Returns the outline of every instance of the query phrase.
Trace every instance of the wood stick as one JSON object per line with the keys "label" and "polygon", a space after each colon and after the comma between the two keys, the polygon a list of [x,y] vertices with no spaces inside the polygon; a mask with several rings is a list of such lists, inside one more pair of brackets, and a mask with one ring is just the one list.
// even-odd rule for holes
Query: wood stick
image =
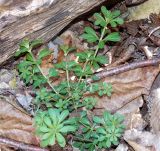
{"label": "wood stick", "polygon": [[47,149],[43,149],[39,147],[23,143],[23,142],[16,141],[11,139],[2,137],[0,135],[0,144],[4,145],[18,149],[22,149],[24,151],[50,151]]}
{"label": "wood stick", "polygon": [[[160,58],[156,58],[154,59],[148,60],[136,62],[130,64],[119,66],[113,69],[108,70],[104,70],[100,72],[95,74],[95,77],[96,75],[99,79],[99,80],[104,78],[110,76],[116,75],[124,72],[138,68],[140,68],[150,66],[154,66],[160,64]],[[92,82],[94,81],[90,78],[91,79],[87,79],[87,82]]]}

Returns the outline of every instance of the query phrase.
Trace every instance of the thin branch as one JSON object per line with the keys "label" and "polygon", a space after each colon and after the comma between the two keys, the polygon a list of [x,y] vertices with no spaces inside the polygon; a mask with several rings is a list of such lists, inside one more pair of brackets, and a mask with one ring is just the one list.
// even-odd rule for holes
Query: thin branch
{"label": "thin branch", "polygon": [[[124,72],[138,68],[140,68],[150,66],[158,65],[160,62],[160,58],[158,58],[154,59],[148,60],[136,62],[130,64],[119,66],[113,69],[108,70],[104,70],[100,72],[95,74],[95,77],[96,75],[99,79],[99,80],[104,78],[110,76],[116,75]],[[87,82],[93,82],[93,80],[91,79],[87,79]]]}
{"label": "thin branch", "polygon": [[130,2],[126,1],[126,6],[131,7],[139,5],[149,0],[138,0],[135,2]]}
{"label": "thin branch", "polygon": [[50,151],[47,149],[43,149],[39,147],[27,144],[26,144],[22,142],[16,141],[11,139],[5,138],[0,136],[0,144],[1,144],[11,147],[18,149],[20,149],[24,151]]}

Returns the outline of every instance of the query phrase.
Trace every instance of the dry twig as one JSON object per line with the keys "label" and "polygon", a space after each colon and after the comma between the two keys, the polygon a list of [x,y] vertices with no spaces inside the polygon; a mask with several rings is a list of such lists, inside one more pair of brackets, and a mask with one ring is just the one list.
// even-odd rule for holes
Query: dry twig
{"label": "dry twig", "polygon": [[[113,69],[108,70],[104,70],[100,72],[95,74],[95,76],[96,76],[100,79],[102,79],[106,77],[115,75],[131,70],[138,68],[146,67],[147,66],[151,66],[158,65],[160,62],[160,58],[158,58],[154,59],[148,60],[136,62],[130,64],[119,66]],[[87,82],[93,82],[93,80],[91,79],[87,79]]]}
{"label": "dry twig", "polygon": [[43,149],[36,146],[31,145],[27,144],[21,142],[6,138],[0,136],[0,144],[3,145],[4,145],[18,149],[20,149],[24,151],[48,151],[48,149]]}

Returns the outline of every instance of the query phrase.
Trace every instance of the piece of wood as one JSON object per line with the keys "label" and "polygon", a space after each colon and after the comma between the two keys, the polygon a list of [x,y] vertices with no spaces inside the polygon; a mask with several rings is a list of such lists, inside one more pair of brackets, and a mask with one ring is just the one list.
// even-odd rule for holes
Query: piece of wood
{"label": "piece of wood", "polygon": [[99,5],[103,3],[104,2],[115,3],[119,2],[116,0],[55,0],[54,4],[50,7],[44,11],[37,14],[34,13],[30,15],[23,17],[20,18],[14,22],[9,24],[1,29],[0,30],[0,65],[13,56],[18,47],[18,45],[22,39],[26,37],[32,40],[37,38],[41,38],[44,42],[47,42],[57,35],[60,31],[76,18],[81,15],[89,11]]}

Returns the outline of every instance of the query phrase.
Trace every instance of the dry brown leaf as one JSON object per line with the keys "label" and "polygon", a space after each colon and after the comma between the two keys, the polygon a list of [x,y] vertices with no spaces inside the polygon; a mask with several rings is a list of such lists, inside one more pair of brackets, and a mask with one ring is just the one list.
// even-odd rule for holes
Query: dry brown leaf
{"label": "dry brown leaf", "polygon": [[148,94],[149,91],[155,78],[159,72],[159,68],[157,67],[147,67],[143,68],[140,68],[133,70],[128,71],[121,74],[110,77],[106,77],[103,81],[112,83],[113,89],[113,93],[111,97],[110,98],[106,96],[99,98],[98,97],[98,102],[95,110],[94,110],[96,114],[101,114],[101,110],[103,110],[105,109],[112,112],[115,112],[121,109],[127,105],[129,103],[143,94]]}
{"label": "dry brown leaf", "polygon": [[139,131],[135,129],[130,129],[132,130],[126,130],[123,136],[124,140],[128,143],[133,147],[135,151],[145,151],[144,148],[147,149],[149,149],[149,151],[160,151],[160,135],[159,133],[155,134],[152,133],[147,131]]}
{"label": "dry brown leaf", "polygon": [[126,105],[117,111],[119,114],[123,114],[125,117],[124,123],[126,127],[126,129],[132,129],[134,128],[138,130],[143,130],[146,126],[147,124],[142,117],[141,112],[140,114],[140,110],[139,108],[143,106],[143,98],[141,97],[139,97],[130,102]]}
{"label": "dry brown leaf", "polygon": [[14,140],[23,142],[28,144],[39,145],[39,141],[38,138],[35,137],[34,133],[33,122],[32,118],[24,113],[23,113],[15,108],[15,107],[8,103],[7,103],[5,99],[1,99],[0,102],[0,108],[1,106],[0,115],[0,136],[1,136],[12,139]]}
{"label": "dry brown leaf", "polygon": [[132,141],[127,141],[127,143],[131,146],[133,146],[131,147],[135,150],[133,151],[150,151],[152,150],[148,148],[136,143]]}

